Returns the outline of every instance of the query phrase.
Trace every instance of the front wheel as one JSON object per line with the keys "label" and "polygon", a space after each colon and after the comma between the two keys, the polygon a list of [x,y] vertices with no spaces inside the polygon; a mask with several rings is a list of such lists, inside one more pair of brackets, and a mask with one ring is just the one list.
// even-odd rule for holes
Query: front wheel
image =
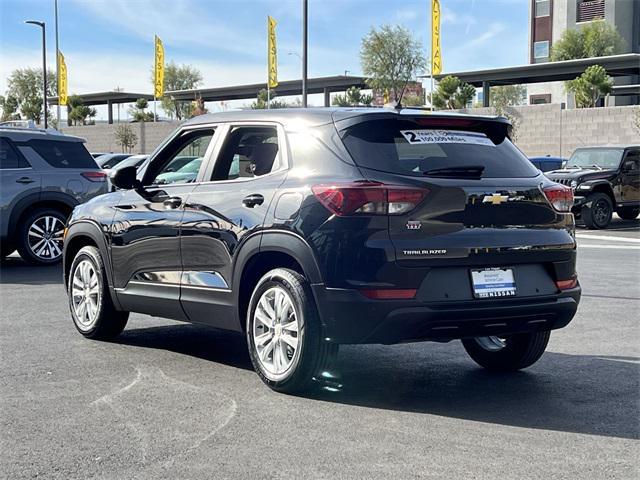
{"label": "front wheel", "polygon": [[609,195],[602,193],[595,193],[587,198],[586,204],[582,207],[581,216],[587,228],[592,229],[605,229],[611,222],[613,211],[613,205]]}
{"label": "front wheel", "polygon": [[291,393],[303,390],[310,384],[314,376],[325,364],[330,353],[336,347],[322,339],[320,321],[310,288],[305,277],[294,271],[287,269],[279,268],[270,271],[262,277],[255,287],[248,306],[246,326],[247,341],[251,360],[255,370],[264,383],[276,391]]}
{"label": "front wheel", "polygon": [[471,358],[479,365],[489,370],[496,371],[516,371],[533,365],[544,353],[550,337],[550,331],[543,331],[502,337],[496,336],[478,337],[462,340],[463,346]]}
{"label": "front wheel", "polygon": [[84,246],[76,255],[71,266],[68,281],[68,292],[70,309],[73,321],[78,331],[85,337],[98,340],[110,340],[121,334],[127,323],[129,313],[116,310],[110,295],[105,269],[99,250],[93,246]]}
{"label": "front wheel", "polygon": [[640,213],[640,207],[621,207],[617,212],[618,216],[623,219],[626,220],[633,220],[637,218]]}

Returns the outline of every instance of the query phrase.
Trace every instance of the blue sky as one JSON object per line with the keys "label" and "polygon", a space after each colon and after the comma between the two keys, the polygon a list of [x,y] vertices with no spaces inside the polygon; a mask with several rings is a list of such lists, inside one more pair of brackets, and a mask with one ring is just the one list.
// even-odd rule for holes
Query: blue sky
{"label": "blue sky", "polygon": [[[58,0],[60,49],[65,55],[69,73],[69,92],[78,94],[115,89],[118,85],[128,91],[141,92],[151,90],[149,75],[153,59],[153,35],[160,35],[165,45],[166,59],[194,65],[203,73],[205,86],[220,86],[264,81],[266,74],[266,16],[271,15],[278,21],[279,79],[300,78],[300,59],[289,51],[301,54],[301,0]],[[359,51],[361,38],[372,28],[385,24],[400,24],[410,29],[422,43],[426,57],[429,51],[429,0],[309,0],[309,76],[319,76],[361,73]],[[442,0],[442,47],[445,72],[522,64],[527,62],[527,32],[528,0]],[[47,21],[48,65],[55,68],[54,17],[54,0],[0,0],[0,94],[5,92],[7,77],[14,68],[40,65],[40,35],[37,28],[23,23],[27,18]],[[320,103],[321,98],[312,98],[311,102]]]}

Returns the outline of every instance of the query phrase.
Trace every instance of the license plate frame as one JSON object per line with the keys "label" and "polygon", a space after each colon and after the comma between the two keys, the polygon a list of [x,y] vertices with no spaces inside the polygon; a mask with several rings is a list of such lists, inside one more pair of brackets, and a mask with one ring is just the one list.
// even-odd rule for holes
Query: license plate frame
{"label": "license plate frame", "polygon": [[475,299],[483,299],[508,298],[516,296],[517,288],[516,290],[515,269],[512,267],[491,267],[487,268],[470,269],[470,276],[473,295]]}

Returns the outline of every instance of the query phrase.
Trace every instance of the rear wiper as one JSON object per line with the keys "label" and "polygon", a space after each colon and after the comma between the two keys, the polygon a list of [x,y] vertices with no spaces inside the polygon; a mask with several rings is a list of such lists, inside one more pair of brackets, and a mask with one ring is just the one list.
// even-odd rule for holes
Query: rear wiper
{"label": "rear wiper", "polygon": [[470,178],[480,178],[485,168],[484,166],[476,165],[470,165],[468,166],[446,167],[428,170],[422,173],[426,176],[443,177],[450,177],[457,178],[461,177]]}

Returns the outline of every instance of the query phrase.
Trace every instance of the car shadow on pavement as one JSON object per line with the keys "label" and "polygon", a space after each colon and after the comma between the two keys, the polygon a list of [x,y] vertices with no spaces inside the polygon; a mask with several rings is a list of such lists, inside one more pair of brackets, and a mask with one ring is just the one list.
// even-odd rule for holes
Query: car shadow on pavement
{"label": "car shadow on pavement", "polygon": [[[365,407],[419,413],[512,426],[625,438],[638,438],[640,430],[638,415],[638,393],[640,386],[640,359],[635,357],[569,354],[546,352],[538,363],[525,371],[508,374],[491,373],[477,367],[466,355],[459,342],[445,344],[426,343],[390,346],[343,346],[331,370],[343,387],[339,389],[325,389],[318,386],[305,394],[306,398]],[[243,336],[196,325],[173,325],[125,330],[116,342],[121,344],[166,350],[247,370],[252,369]]]}
{"label": "car shadow on pavement", "polygon": [[126,329],[114,342],[120,344],[165,350],[206,360],[252,371],[252,365],[247,350],[246,343],[242,335],[218,330],[208,327],[192,324],[180,324],[136,329]]}
{"label": "car shadow on pavement", "polygon": [[61,264],[49,266],[37,266],[31,265],[17,256],[11,256],[1,260],[0,265],[0,284],[46,285],[51,284],[63,284],[62,268]]}
{"label": "car shadow on pavement", "polygon": [[547,352],[537,364],[524,371],[512,373],[493,373],[480,368],[466,358],[463,350],[456,345],[439,345],[429,354],[415,354],[415,345],[390,347],[395,354],[391,360],[387,354],[380,355],[381,350],[389,347],[377,347],[378,354],[368,353],[364,347],[349,347],[353,350],[337,360],[334,369],[341,374],[342,389],[335,391],[320,391],[312,396],[316,399],[360,406],[429,414],[512,426],[635,439],[640,438],[640,420],[638,416],[638,394],[640,386],[640,358],[619,356],[575,355]]}

